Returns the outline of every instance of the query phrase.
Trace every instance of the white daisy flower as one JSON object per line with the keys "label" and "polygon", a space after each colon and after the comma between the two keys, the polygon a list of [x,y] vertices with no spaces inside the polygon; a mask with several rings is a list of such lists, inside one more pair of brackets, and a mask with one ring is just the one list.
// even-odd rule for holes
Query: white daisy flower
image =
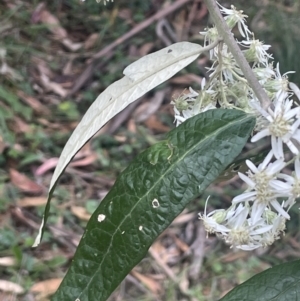
{"label": "white daisy flower", "polygon": [[272,78],[266,81],[263,86],[268,92],[273,93],[281,92],[281,91],[285,92],[289,91],[289,83],[288,79],[287,74],[294,73],[296,73],[294,71],[290,71],[285,73],[282,75],[281,75],[279,67],[279,63],[277,63],[276,67],[274,70],[275,73],[274,78]]}
{"label": "white daisy flower", "polygon": [[267,52],[267,50],[272,46],[270,45],[264,45],[261,41],[252,39],[254,40],[249,40],[245,41],[245,40],[239,43],[240,45],[245,46],[249,48],[248,50],[243,51],[246,58],[249,62],[253,62],[261,64],[268,66],[268,61],[273,58],[272,55]]}
{"label": "white daisy flower", "polygon": [[283,148],[283,143],[285,143],[293,154],[298,155],[299,151],[297,147],[293,142],[293,139],[300,143],[300,132],[297,130],[300,124],[300,107],[292,108],[293,101],[288,98],[288,92],[278,92],[276,97],[275,106],[273,110],[270,107],[267,112],[259,106],[256,106],[256,108],[269,123],[267,126],[252,137],[251,142],[256,142],[264,137],[271,136],[272,149],[276,158],[278,159],[284,157]]}
{"label": "white daisy flower", "polygon": [[284,207],[288,207],[288,211],[295,203],[295,199],[300,197],[300,162],[298,157],[295,161],[294,167],[294,171],[292,175],[282,174],[283,173],[278,174],[278,178],[283,180],[286,182],[275,180],[273,184],[277,186],[279,188],[283,195],[288,196],[288,200],[285,203]]}
{"label": "white daisy flower", "polygon": [[262,163],[257,167],[249,160],[246,160],[246,163],[250,170],[248,172],[248,176],[242,173],[238,173],[241,179],[248,185],[248,189],[242,194],[234,198],[231,202],[234,204],[242,202],[253,202],[253,205],[251,213],[251,220],[254,225],[261,217],[265,209],[271,205],[275,210],[287,219],[290,218],[288,214],[279,203],[277,200],[277,197],[282,196],[282,192],[279,186],[275,183],[276,177],[279,172],[285,165],[283,159],[276,160],[275,162],[271,163],[270,162],[274,154],[272,150],[271,150]]}
{"label": "white daisy flower", "polygon": [[231,5],[231,9],[228,9],[224,7],[219,4],[221,13],[226,16],[224,18],[229,27],[232,28],[237,24],[238,25],[238,29],[241,35],[248,40],[249,38],[248,34],[252,34],[245,22],[245,18],[249,17],[248,16],[244,14],[242,10],[238,11],[233,5]]}

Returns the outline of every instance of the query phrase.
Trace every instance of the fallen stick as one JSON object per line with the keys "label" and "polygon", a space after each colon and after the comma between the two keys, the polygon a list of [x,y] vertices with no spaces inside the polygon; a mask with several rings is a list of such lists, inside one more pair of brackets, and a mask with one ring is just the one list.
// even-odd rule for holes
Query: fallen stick
{"label": "fallen stick", "polygon": [[92,75],[94,69],[98,64],[94,62],[98,59],[103,57],[109,54],[111,55],[111,51],[118,46],[134,36],[149,26],[154,22],[159,20],[159,19],[163,18],[176,10],[185,4],[193,0],[177,0],[176,2],[169,6],[161,10],[151,17],[144,21],[140,23],[132,29],[130,31],[114,41],[114,42],[110,44],[94,55],[93,55],[89,64],[86,68],[77,79],[73,87],[70,91],[68,95],[72,95],[78,91],[90,78]]}

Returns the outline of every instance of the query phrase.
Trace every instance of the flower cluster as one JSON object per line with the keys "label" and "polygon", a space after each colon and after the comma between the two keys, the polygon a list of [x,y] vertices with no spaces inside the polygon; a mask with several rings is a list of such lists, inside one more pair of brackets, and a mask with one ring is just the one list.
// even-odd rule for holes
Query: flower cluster
{"label": "flower cluster", "polygon": [[[209,78],[202,81],[201,90],[196,92],[190,87],[189,92],[170,102],[174,105],[176,126],[195,115],[210,109],[223,108],[235,108],[255,115],[257,119],[255,134],[251,139],[253,143],[265,137],[270,137],[271,149],[263,161],[257,166],[249,160],[245,161],[249,169],[245,174],[239,172],[239,176],[247,186],[246,191],[232,200],[232,206],[227,210],[223,209],[214,211],[207,214],[206,207],[203,215],[199,214],[208,233],[213,233],[222,238],[230,245],[245,250],[252,250],[259,247],[270,245],[284,233],[286,220],[290,219],[288,212],[300,195],[300,163],[299,158],[300,136],[300,106],[291,99],[295,95],[299,98],[300,91],[295,84],[289,82],[286,74],[281,75],[278,63],[274,68],[272,55],[267,52],[271,45],[264,45],[261,41],[254,39],[254,34],[250,31],[245,22],[247,16],[233,6],[229,9],[219,6],[228,26],[232,31],[236,26],[243,39],[239,44],[246,59],[251,66],[253,72],[271,100],[272,104],[266,111],[261,105],[252,89],[249,85],[235,59],[223,42],[218,45],[209,52],[212,65],[208,70]],[[213,27],[199,33],[204,36],[204,43],[208,44],[218,39],[218,30]],[[284,168],[288,165],[294,165],[294,172],[290,174],[284,174]],[[288,157],[289,162],[285,162]]]}

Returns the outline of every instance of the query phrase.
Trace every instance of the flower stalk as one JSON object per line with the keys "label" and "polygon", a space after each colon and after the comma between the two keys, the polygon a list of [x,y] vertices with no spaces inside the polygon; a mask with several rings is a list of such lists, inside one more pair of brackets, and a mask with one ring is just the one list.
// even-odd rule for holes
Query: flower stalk
{"label": "flower stalk", "polygon": [[218,6],[215,0],[204,0],[205,3],[209,11],[211,17],[219,33],[228,47],[230,51],[234,57],[239,66],[248,82],[250,87],[252,88],[256,96],[259,100],[263,108],[264,108],[266,111],[271,104],[271,102],[267,94],[262,87],[258,81],[255,75],[249,65],[237,43],[235,40],[233,35],[230,29],[221,14]]}

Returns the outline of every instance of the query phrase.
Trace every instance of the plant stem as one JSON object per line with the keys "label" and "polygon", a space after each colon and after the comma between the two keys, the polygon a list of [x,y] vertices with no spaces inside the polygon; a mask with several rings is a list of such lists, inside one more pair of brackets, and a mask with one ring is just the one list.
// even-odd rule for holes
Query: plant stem
{"label": "plant stem", "polygon": [[265,91],[260,84],[245,58],[241,50],[236,42],[232,33],[224,19],[221,14],[217,4],[215,0],[204,0],[205,3],[209,11],[211,17],[219,33],[228,47],[235,59],[242,71],[244,76],[247,80],[249,85],[253,90],[256,96],[260,102],[262,107],[266,110],[271,104],[271,102]]}

